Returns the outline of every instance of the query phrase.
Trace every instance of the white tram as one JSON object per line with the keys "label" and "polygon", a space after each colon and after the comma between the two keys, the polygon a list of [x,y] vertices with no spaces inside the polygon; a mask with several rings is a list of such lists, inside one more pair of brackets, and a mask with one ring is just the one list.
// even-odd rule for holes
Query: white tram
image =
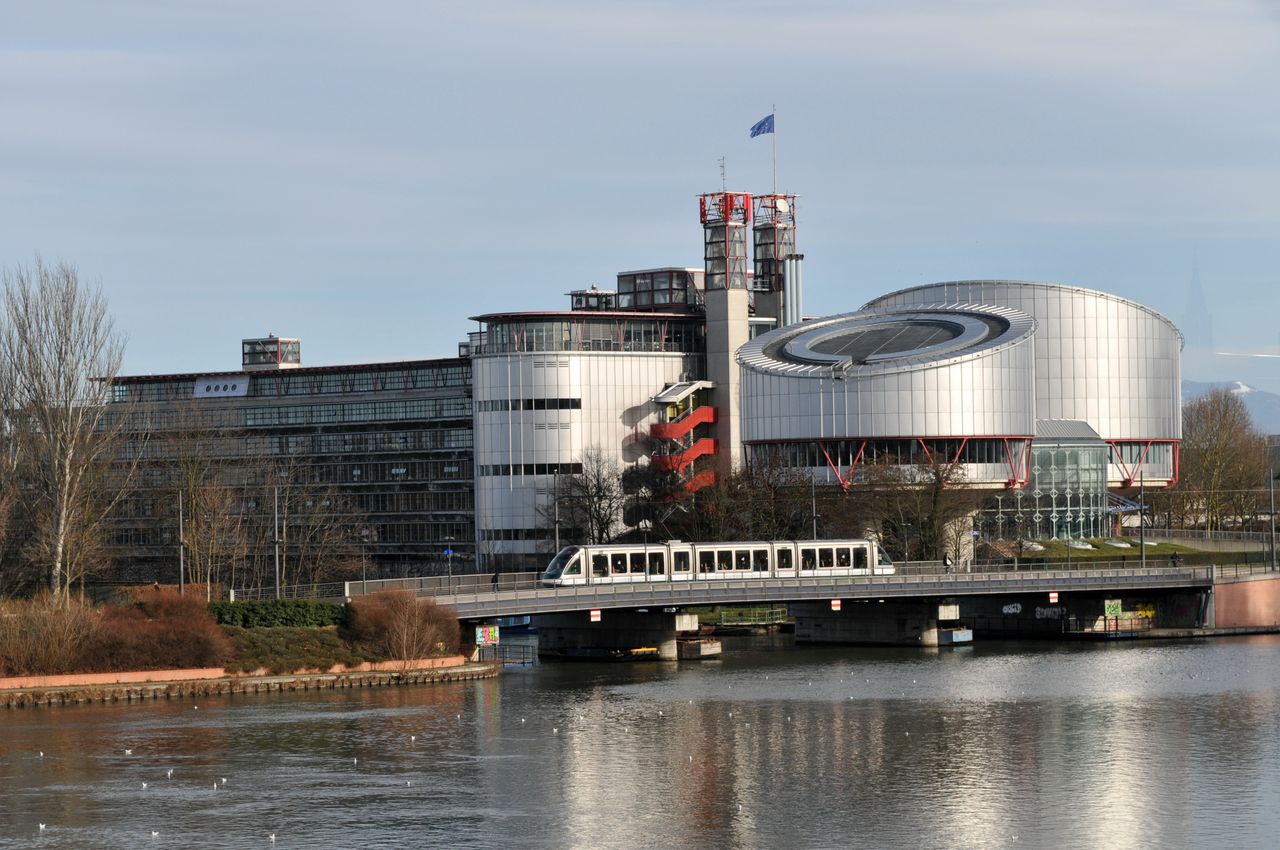
{"label": "white tram", "polygon": [[811,541],[765,541],[698,543],[671,541],[661,544],[567,546],[550,561],[541,578],[542,584],[552,586],[609,583],[686,581],[865,575],[889,575],[894,573],[893,561],[873,540],[815,540]]}

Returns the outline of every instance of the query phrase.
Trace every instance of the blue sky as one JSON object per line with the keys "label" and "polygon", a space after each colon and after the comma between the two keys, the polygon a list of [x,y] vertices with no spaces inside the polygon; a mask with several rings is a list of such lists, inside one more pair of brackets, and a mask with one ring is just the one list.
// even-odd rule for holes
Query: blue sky
{"label": "blue sky", "polygon": [[[239,338],[272,332],[303,337],[303,362],[315,365],[451,355],[479,311],[562,307],[568,289],[611,282],[618,269],[702,263],[695,195],[720,187],[718,157],[725,156],[730,187],[760,193],[770,186],[770,139],[748,139],[747,129],[777,103],[779,187],[799,194],[799,247],[806,255],[807,313],[850,311],[875,295],[921,282],[977,277],[1047,280],[1108,291],[1146,303],[1183,325],[1201,321],[1187,306],[1193,263],[1197,261],[1218,351],[1280,355],[1280,25],[1280,3],[1259,0],[736,2],[238,2],[31,3],[6,9],[0,31],[0,265],[66,258],[103,286],[128,340],[127,373],[236,368]],[[1280,358],[1218,356],[1192,348],[1183,375],[1198,380],[1240,379],[1280,393]]]}

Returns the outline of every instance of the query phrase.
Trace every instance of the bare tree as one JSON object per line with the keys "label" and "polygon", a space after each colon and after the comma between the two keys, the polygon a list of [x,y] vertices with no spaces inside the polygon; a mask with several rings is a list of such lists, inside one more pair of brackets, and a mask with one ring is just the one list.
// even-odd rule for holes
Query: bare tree
{"label": "bare tree", "polygon": [[589,447],[582,453],[582,473],[559,476],[551,504],[543,507],[544,519],[558,523],[562,530],[571,529],[582,538],[573,542],[596,544],[608,542],[616,536],[622,525],[622,514],[627,498],[622,485],[622,470],[618,462],[598,447]]}
{"label": "bare tree", "polygon": [[1170,515],[1190,525],[1203,525],[1210,532],[1231,524],[1241,528],[1265,509],[1261,504],[1262,490],[1267,481],[1268,461],[1265,439],[1254,427],[1242,399],[1228,389],[1217,389],[1184,404],[1179,484],[1169,492],[1167,500]]}
{"label": "bare tree", "polygon": [[843,535],[858,536],[868,529],[874,529],[888,549],[899,558],[929,560],[941,558],[945,552],[957,557],[967,548],[964,538],[973,526],[962,521],[979,509],[985,497],[982,492],[967,487],[962,465],[935,458],[922,463],[905,465],[883,463],[866,465],[859,479],[831,509],[845,527],[838,531]]}
{"label": "bare tree", "polygon": [[85,548],[105,534],[105,519],[126,491],[129,467],[111,469],[121,437],[121,418],[107,415],[111,382],[121,366],[124,343],[114,328],[102,291],[81,283],[75,267],[61,262],[50,267],[38,258],[33,268],[20,267],[3,273],[3,310],[0,314],[0,367],[9,386],[8,413],[21,487],[20,494],[30,536],[24,548],[25,557],[39,565],[51,592],[64,602],[71,582],[96,560]]}

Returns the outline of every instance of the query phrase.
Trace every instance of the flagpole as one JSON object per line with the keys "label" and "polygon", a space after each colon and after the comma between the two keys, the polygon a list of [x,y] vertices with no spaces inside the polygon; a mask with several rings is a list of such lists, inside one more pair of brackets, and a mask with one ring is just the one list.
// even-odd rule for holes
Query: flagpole
{"label": "flagpole", "polygon": [[776,195],[778,191],[776,169],[776,141],[777,137],[776,122],[776,103],[771,106],[771,111],[773,130],[772,135],[772,166],[773,188],[773,194]]}

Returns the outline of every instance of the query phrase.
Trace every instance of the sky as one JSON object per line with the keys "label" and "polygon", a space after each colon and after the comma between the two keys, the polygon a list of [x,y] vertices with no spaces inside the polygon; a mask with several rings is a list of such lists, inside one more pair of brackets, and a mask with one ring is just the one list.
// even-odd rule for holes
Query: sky
{"label": "sky", "polygon": [[[451,356],[480,312],[566,308],[570,289],[611,285],[618,270],[702,263],[696,194],[720,189],[722,156],[729,188],[761,194],[771,188],[771,143],[777,141],[778,188],[798,194],[798,249],[805,254],[806,314],[852,311],[876,295],[925,282],[974,278],[1036,279],[1106,291],[1149,305],[1189,332],[1183,377],[1203,381],[1239,380],[1280,393],[1280,357],[1280,343],[1280,0],[830,0],[443,2],[49,2],[7,3],[0,28],[0,268],[64,259],[104,290],[126,343],[125,374],[236,370],[241,338],[273,333],[301,337],[305,366]],[[748,128],[776,106],[777,136],[748,139]]]}

